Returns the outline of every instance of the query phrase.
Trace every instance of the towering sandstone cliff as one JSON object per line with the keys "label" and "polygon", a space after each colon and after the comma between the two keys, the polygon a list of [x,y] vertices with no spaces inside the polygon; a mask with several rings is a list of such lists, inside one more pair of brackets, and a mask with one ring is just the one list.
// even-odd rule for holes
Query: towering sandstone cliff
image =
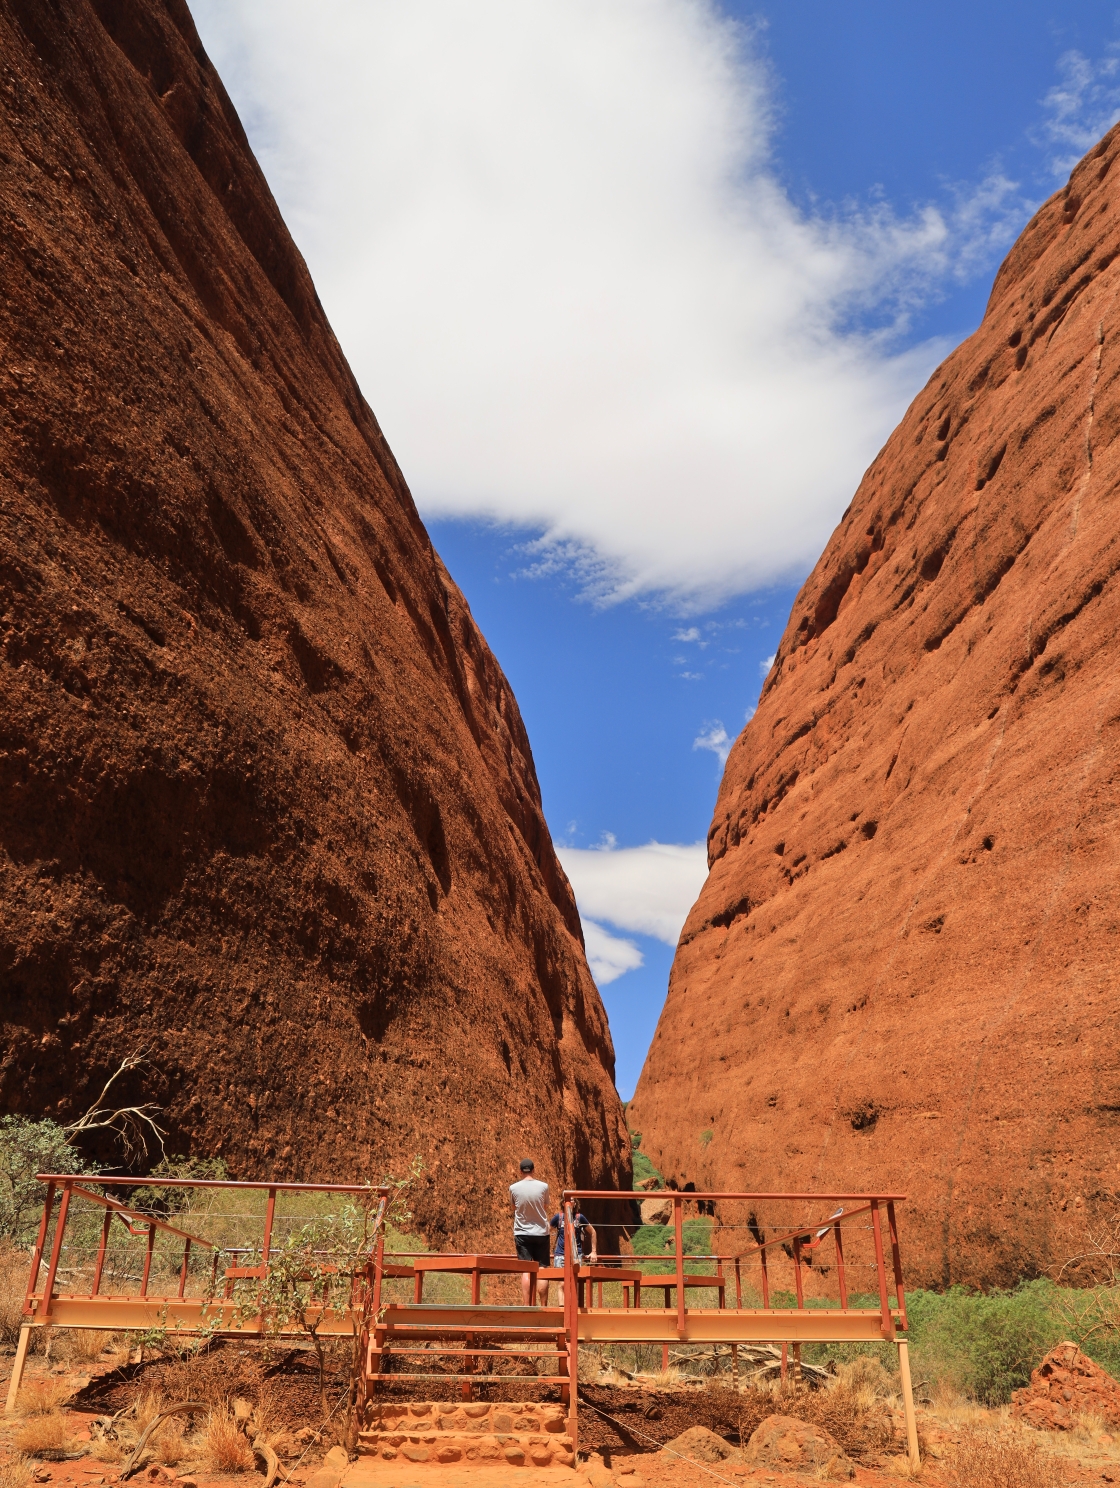
{"label": "towering sandstone cliff", "polygon": [[147,1050],[149,1070],[127,1093],[165,1106],[172,1149],[224,1155],[237,1175],[349,1178],[427,1160],[415,1207],[432,1240],[506,1232],[501,1190],[510,1160],[532,1150],[548,1177],[600,1184],[627,1179],[629,1162],[606,1019],[586,964],[574,900],[547,833],[527,737],[509,687],[422,527],[401,474],[353,379],[182,0],[0,0],[0,1108],[66,1118],[84,1107],[123,1055]]}
{"label": "towering sandstone cliff", "polygon": [[1031,222],[999,271],[982,326],[934,374],[870,469],[795,605],[757,711],[728,758],[709,838],[710,875],[682,933],[663,1015],[629,1116],[655,1161],[701,1187],[902,1189],[904,1235],[912,1275],[930,1283],[1015,1281],[1074,1249],[1092,1214],[1120,1193],[1120,262],[1120,132],[1113,130]]}

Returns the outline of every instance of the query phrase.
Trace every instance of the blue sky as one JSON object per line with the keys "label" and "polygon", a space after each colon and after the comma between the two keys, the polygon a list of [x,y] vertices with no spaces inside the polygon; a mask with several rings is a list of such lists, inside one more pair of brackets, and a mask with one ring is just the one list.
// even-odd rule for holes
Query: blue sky
{"label": "blue sky", "polygon": [[617,1047],[619,1092],[631,1095],[664,997],[675,936],[704,875],[702,850],[726,745],[748,718],[795,595],[869,462],[935,363],[980,321],[996,265],[1027,218],[1120,111],[1120,10],[1083,1],[902,5],[895,0],[789,0],[753,7],[688,0],[487,0],[468,8],[449,0],[200,1],[193,10],[357,374],[401,462],[437,545],[512,683],[530,732],[550,826],[573,880]]}

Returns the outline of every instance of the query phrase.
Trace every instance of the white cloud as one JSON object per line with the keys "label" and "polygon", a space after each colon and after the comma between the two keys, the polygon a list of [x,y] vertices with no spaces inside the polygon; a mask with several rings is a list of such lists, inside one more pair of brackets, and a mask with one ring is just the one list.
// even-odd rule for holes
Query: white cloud
{"label": "white cloud", "polygon": [[588,961],[594,980],[599,987],[605,986],[624,974],[641,966],[644,959],[640,948],[631,941],[611,935],[605,928],[594,921],[584,918],[582,922]]}
{"label": "white cloud", "polygon": [[1095,61],[1076,50],[1067,51],[1058,61],[1059,82],[1044,96],[1043,107],[1047,116],[1041,130],[1044,142],[1055,151],[1047,164],[1056,177],[1065,176],[1088,150],[1120,117],[1120,49],[1114,45],[1106,56]]}
{"label": "white cloud", "polygon": [[673,639],[679,642],[699,642],[701,639],[701,633],[699,628],[695,626],[691,626],[686,629],[680,629],[674,633]]}
{"label": "white cloud", "polygon": [[709,750],[717,755],[721,765],[725,764],[733,742],[722,723],[718,720],[706,726],[706,731],[700,734],[693,742],[693,749],[702,749]]}
{"label": "white cloud", "polygon": [[607,597],[657,591],[698,606],[742,588],[798,577],[814,562],[865,467],[944,348],[932,345],[896,356],[883,336],[853,332],[852,319],[870,311],[886,324],[1011,234],[1014,188],[998,175],[942,210],[929,205],[902,219],[885,206],[810,217],[791,204],[770,163],[770,81],[745,31],[721,16],[713,0],[478,0],[322,0],[193,0],[200,31],[232,94],[350,360],[425,514],[494,518],[544,533],[530,548],[539,573],[574,565],[588,588]]}
{"label": "white cloud", "polygon": [[624,931],[652,936],[673,947],[707,875],[706,844],[669,844],[652,841],[641,847],[619,848],[613,845],[590,849],[558,846],[558,854],[574,890],[587,935],[589,920],[606,921]]}
{"label": "white cloud", "polygon": [[776,658],[776,653],[774,653],[759,663],[760,669],[760,673],[764,679],[767,676],[773,665]]}

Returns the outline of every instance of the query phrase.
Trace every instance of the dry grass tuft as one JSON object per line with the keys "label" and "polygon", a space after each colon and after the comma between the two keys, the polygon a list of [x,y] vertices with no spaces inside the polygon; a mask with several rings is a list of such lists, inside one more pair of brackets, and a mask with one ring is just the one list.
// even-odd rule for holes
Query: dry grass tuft
{"label": "dry grass tuft", "polygon": [[924,1459],[915,1466],[911,1461],[908,1455],[899,1455],[888,1460],[887,1471],[892,1475],[907,1481],[920,1481],[924,1474]]}
{"label": "dry grass tuft", "polygon": [[959,1488],[1062,1488],[1062,1478],[1058,1461],[1051,1452],[1039,1445],[1005,1436],[993,1431],[972,1428],[964,1431],[953,1461],[953,1480]]}
{"label": "dry grass tuft", "polygon": [[250,1435],[260,1434],[271,1442],[272,1438],[283,1430],[283,1414],[279,1397],[272,1386],[266,1383],[258,1389],[257,1401],[254,1407]]}
{"label": "dry grass tuft", "polygon": [[101,1462],[110,1465],[117,1464],[124,1460],[125,1451],[119,1441],[104,1436],[93,1440],[89,1449],[90,1455]]}
{"label": "dry grass tuft", "polygon": [[0,1343],[9,1346],[15,1346],[23,1319],[22,1312],[27,1283],[29,1261],[28,1252],[16,1248],[4,1242],[0,1247]]}
{"label": "dry grass tuft", "polygon": [[1102,1436],[1111,1435],[1111,1426],[1100,1413],[1088,1413],[1079,1415],[1069,1435],[1075,1441],[1080,1445],[1092,1445],[1097,1443]]}
{"label": "dry grass tuft", "polygon": [[848,1455],[858,1460],[868,1454],[889,1453],[896,1449],[894,1425],[881,1397],[873,1384],[863,1381],[853,1386],[840,1379],[828,1388],[807,1393],[782,1404],[781,1409],[827,1431]]}
{"label": "dry grass tuft", "polygon": [[114,1345],[116,1336],[110,1331],[86,1329],[67,1330],[59,1341],[58,1356],[68,1363],[76,1365],[86,1364],[97,1360],[102,1353]]}
{"label": "dry grass tuft", "polygon": [[17,1402],[19,1413],[27,1418],[53,1412],[74,1393],[74,1384],[62,1376],[46,1376],[25,1378],[19,1391]]}
{"label": "dry grass tuft", "polygon": [[157,1432],[150,1438],[148,1444],[154,1452],[156,1461],[167,1466],[174,1466],[181,1462],[188,1453],[184,1440],[185,1423],[182,1417],[171,1417],[163,1423]]}
{"label": "dry grass tuft", "polygon": [[52,1457],[74,1450],[75,1442],[70,1426],[61,1411],[56,1410],[43,1414],[34,1415],[16,1430],[13,1438],[17,1451],[35,1457]]}
{"label": "dry grass tuft", "polygon": [[836,1379],[851,1390],[862,1393],[869,1399],[885,1398],[897,1393],[898,1382],[884,1367],[879,1359],[869,1356],[858,1356],[852,1360],[837,1367]]}
{"label": "dry grass tuft", "polygon": [[212,1411],[207,1419],[199,1440],[202,1458],[213,1471],[233,1473],[252,1470],[256,1464],[250,1443],[227,1409]]}
{"label": "dry grass tuft", "polygon": [[133,1407],[133,1413],[137,1435],[142,1434],[165,1407],[166,1401],[162,1391],[150,1388],[142,1391],[137,1397]]}
{"label": "dry grass tuft", "polygon": [[30,1464],[25,1456],[18,1454],[0,1464],[0,1488],[30,1488],[32,1481],[32,1470]]}

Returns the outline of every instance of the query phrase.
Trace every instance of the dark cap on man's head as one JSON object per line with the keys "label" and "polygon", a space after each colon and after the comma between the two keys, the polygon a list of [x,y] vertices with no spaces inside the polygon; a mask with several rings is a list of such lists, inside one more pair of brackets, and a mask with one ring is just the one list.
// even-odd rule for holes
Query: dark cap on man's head
{"label": "dark cap on man's head", "polygon": [[527,1158],[520,1161],[520,1171],[525,1172],[530,1172],[534,1170],[535,1165],[533,1161]]}

